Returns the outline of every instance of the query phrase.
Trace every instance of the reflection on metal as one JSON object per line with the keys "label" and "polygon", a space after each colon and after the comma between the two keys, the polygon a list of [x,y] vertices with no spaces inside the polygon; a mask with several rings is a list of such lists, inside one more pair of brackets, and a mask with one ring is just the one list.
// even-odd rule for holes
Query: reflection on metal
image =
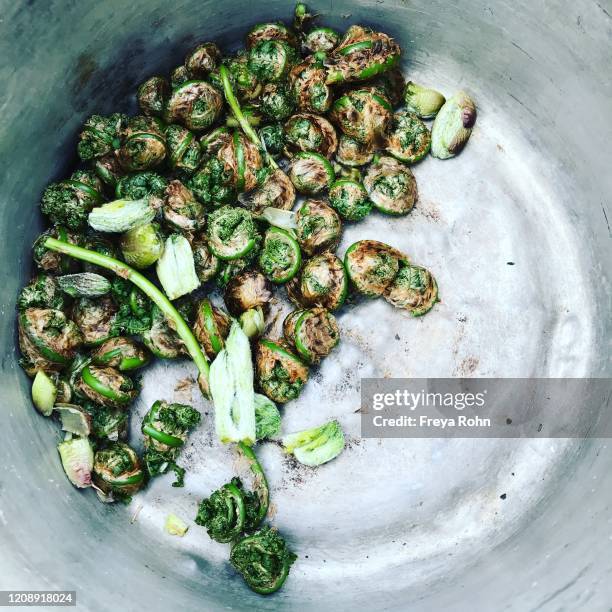
{"label": "reflection on metal", "polygon": [[[362,377],[555,377],[610,376],[609,347],[612,244],[602,207],[612,193],[609,47],[612,19],[598,3],[582,0],[560,7],[558,3],[413,0],[312,2],[323,23],[342,30],[352,23],[369,23],[391,33],[404,48],[403,67],[409,78],[449,95],[464,88],[477,100],[479,117],[467,148],[451,161],[427,159],[413,168],[420,194],[413,212],[396,220],[375,213],[345,230],[339,252],[361,237],[387,241],[430,269],[439,282],[441,302],[425,317],[417,320],[379,300],[349,303],[339,315],[343,341],[314,374],[300,400],[283,408],[283,431],[294,431],[337,417],[348,435],[348,447],[339,458],[315,470],[297,466],[272,444],[261,449],[276,513],[273,519],[299,556],[283,592],[267,600],[249,592],[228,566],[227,551],[194,527],[184,539],[169,539],[162,530],[167,513],[195,517],[197,501],[231,477],[233,455],[214,441],[210,406],[196,400],[195,407],[209,413],[183,453],[189,466],[185,490],[176,490],[161,478],[133,500],[133,508],[103,505],[92,495],[76,492],[65,480],[56,455],[57,427],[30,406],[29,383],[16,364],[12,309],[17,291],[29,276],[29,247],[38,229],[37,203],[44,186],[72,168],[79,124],[92,112],[134,111],[135,85],[152,74],[169,71],[198,40],[216,40],[228,48],[256,21],[289,17],[290,3],[199,0],[108,2],[49,0],[45,4],[5,3],[0,24],[0,80],[3,86],[0,156],[2,266],[2,408],[0,412],[0,587],[5,588],[74,588],[84,609],[128,611],[182,609],[318,610],[377,609],[457,610],[604,609],[612,596],[609,516],[611,444],[595,440],[359,440],[359,382]],[[159,363],[145,374],[144,391],[132,417],[133,439],[138,440],[138,419],[156,399],[173,400],[172,389],[193,371],[184,364]],[[129,520],[142,503],[137,522]]]}

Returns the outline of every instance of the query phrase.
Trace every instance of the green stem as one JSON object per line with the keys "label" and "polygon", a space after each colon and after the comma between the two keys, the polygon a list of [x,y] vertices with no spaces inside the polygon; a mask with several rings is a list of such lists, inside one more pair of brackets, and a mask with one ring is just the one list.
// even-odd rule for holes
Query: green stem
{"label": "green stem", "polygon": [[144,472],[139,472],[131,476],[124,478],[107,477],[102,474],[100,478],[113,487],[122,487],[132,485],[138,483],[142,481],[144,477]]}
{"label": "green stem", "polygon": [[170,447],[176,448],[180,447],[184,444],[183,440],[174,436],[165,433],[157,429],[152,425],[145,422],[142,427],[142,432],[155,440],[160,443]]}
{"label": "green stem", "polygon": [[132,398],[129,394],[117,391],[108,386],[103,383],[90,371],[89,366],[87,366],[82,369],[81,375],[83,382],[100,395],[113,401],[119,404],[127,404]]}
{"label": "green stem", "polygon": [[238,538],[244,528],[246,516],[246,508],[244,502],[244,498],[241,492],[232,482],[223,485],[223,490],[234,505],[235,517],[235,523],[231,529],[223,536],[219,536],[215,539],[221,543],[228,543]]}
{"label": "green stem", "polygon": [[177,448],[183,446],[184,440],[175,436],[166,433],[154,427],[154,423],[160,420],[159,414],[163,404],[159,399],[153,405],[151,409],[146,415],[142,425],[142,433],[149,436],[155,440],[170,447]]}
{"label": "green stem", "polygon": [[243,442],[238,442],[238,448],[247,460],[254,479],[254,488],[259,498],[260,502],[258,516],[258,525],[262,522],[268,513],[269,501],[269,489],[267,480],[264,472],[252,448]]}
{"label": "green stem", "polygon": [[[239,103],[233,91],[229,76],[229,72],[226,66],[221,65],[219,70],[223,86],[225,97],[231,109],[234,116],[237,120],[246,136],[260,149],[262,148],[261,141],[257,134],[242,111]],[[266,161],[272,168],[277,169],[278,165],[266,151],[265,153]]]}
{"label": "green stem", "polygon": [[210,397],[208,384],[209,368],[208,362],[198,342],[185,321],[170,301],[154,284],[141,274],[124,263],[116,259],[67,243],[48,237],[45,242],[45,247],[52,250],[86,262],[91,263],[112,271],[119,276],[130,281],[145,293],[174,324],[175,331],[184,343],[199,372],[198,382],[203,393],[206,397]]}

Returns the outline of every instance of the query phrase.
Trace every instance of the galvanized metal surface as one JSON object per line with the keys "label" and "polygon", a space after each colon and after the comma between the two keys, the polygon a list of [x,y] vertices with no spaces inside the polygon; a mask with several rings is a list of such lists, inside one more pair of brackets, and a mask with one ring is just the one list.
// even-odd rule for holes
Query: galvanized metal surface
{"label": "galvanized metal surface", "polygon": [[[267,445],[260,451],[272,486],[275,522],[300,556],[282,593],[267,599],[251,594],[227,564],[228,548],[211,542],[203,530],[193,525],[184,539],[172,538],[161,529],[169,511],[191,520],[199,499],[226,480],[233,470],[233,456],[214,441],[209,414],[184,453],[189,469],[185,490],[171,489],[169,479],[159,479],[127,507],[99,505],[92,492],[78,493],[64,479],[56,452],[57,428],[31,409],[28,382],[16,364],[13,315],[15,295],[30,273],[29,247],[40,226],[37,202],[45,183],[64,174],[73,163],[76,129],[89,113],[133,109],[133,92],[143,77],[175,66],[194,41],[210,39],[234,45],[252,22],[290,16],[292,3],[135,1],[131,3],[53,0],[43,3],[0,3],[0,80],[3,84],[0,144],[2,265],[2,388],[0,472],[0,588],[76,588],[82,610],[249,609],[546,610],[609,609],[612,536],[611,491],[605,482],[612,456],[608,441],[359,440],[358,385],[362,376],[610,376],[611,175],[609,165],[612,143],[610,48],[612,36],[612,4],[582,0],[574,3],[397,1],[312,3],[326,24],[342,29],[355,22],[379,26],[401,41],[406,75],[449,94],[464,87],[477,99],[479,117],[470,144],[458,158],[444,162],[428,159],[414,168],[421,194],[414,212],[402,219],[375,215],[345,230],[340,253],[357,238],[376,238],[403,249],[437,276],[443,301],[424,319],[413,320],[379,300],[351,305],[340,314],[343,343],[314,375],[302,397],[284,409],[285,432],[311,425],[331,416],[339,418],[349,435],[348,450],[336,461],[313,471],[286,460],[277,446]],[[141,415],[155,398],[188,398],[190,389],[178,384],[192,371],[188,363],[156,366],[147,372],[137,410]],[[209,411],[193,388],[194,405]],[[133,439],[138,437],[137,417],[133,418]]]}

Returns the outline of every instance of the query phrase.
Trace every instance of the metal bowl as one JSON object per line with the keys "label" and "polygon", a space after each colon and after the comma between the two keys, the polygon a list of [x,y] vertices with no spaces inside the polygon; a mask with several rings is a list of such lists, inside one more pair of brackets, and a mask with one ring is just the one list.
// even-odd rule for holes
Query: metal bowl
{"label": "metal bowl", "polygon": [[[276,523],[300,556],[283,591],[267,599],[251,593],[229,567],[227,550],[194,525],[183,540],[165,535],[162,524],[169,511],[191,520],[199,500],[232,474],[233,455],[214,441],[208,417],[184,453],[189,469],[186,489],[174,490],[161,478],[128,506],[99,504],[92,491],[77,492],[65,480],[57,455],[58,428],[31,409],[29,382],[18,367],[13,313],[16,293],[30,275],[30,245],[42,226],[37,203],[45,184],[66,174],[75,161],[75,139],[80,124],[91,112],[134,111],[134,88],[149,75],[170,70],[198,40],[215,40],[227,48],[238,43],[253,22],[289,17],[293,5],[287,2],[112,0],[48,0],[44,3],[3,2],[0,24],[0,81],[2,85],[0,144],[2,199],[2,408],[0,412],[0,589],[75,589],[82,610],[248,609],[253,610],[511,610],[608,609],[612,595],[610,543],[612,490],[606,483],[612,452],[606,440],[359,440],[359,379],[366,376],[602,377],[610,375],[611,244],[612,140],[610,49],[612,10],[605,2],[558,3],[413,0],[311,2],[324,23],[342,30],[352,23],[367,23],[392,34],[404,47],[404,71],[409,77],[451,94],[462,87],[472,93],[479,107],[477,126],[464,153],[449,162],[428,159],[414,168],[421,196],[415,210],[406,218],[390,219],[376,214],[345,231],[340,253],[357,238],[383,239],[435,272],[443,301],[423,320],[411,319],[379,300],[352,305],[340,315],[344,343],[314,376],[302,398],[283,409],[287,432],[335,415],[348,431],[349,447],[339,459],[317,470],[295,467],[274,444],[261,450],[272,487]],[[176,384],[193,372],[189,363],[160,365],[147,372],[137,410],[140,415],[156,399],[186,398],[191,392]],[[193,391],[194,405],[210,412]]]}

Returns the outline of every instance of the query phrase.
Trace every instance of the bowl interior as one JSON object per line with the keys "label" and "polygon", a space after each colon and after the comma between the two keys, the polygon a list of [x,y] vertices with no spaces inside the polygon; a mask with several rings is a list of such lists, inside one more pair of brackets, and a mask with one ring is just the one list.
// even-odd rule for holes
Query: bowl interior
{"label": "bowl interior", "polygon": [[[283,427],[288,433],[336,416],[348,434],[348,448],[335,462],[313,471],[286,459],[278,445],[266,444],[260,452],[272,489],[274,522],[300,556],[283,591],[268,599],[252,594],[228,566],[228,547],[213,542],[194,524],[184,539],[169,537],[162,528],[169,512],[192,520],[199,500],[228,479],[236,467],[232,451],[215,442],[210,407],[184,379],[194,374],[190,363],[159,363],[147,370],[132,419],[132,440],[138,445],[140,417],[155,399],[190,401],[207,415],[183,454],[188,473],[185,489],[174,489],[161,477],[127,506],[101,506],[92,491],[76,492],[65,481],[56,451],[58,428],[35,413],[29,398],[30,383],[17,365],[13,311],[16,293],[30,276],[30,245],[42,226],[37,204],[45,184],[64,175],[76,164],[75,143],[80,124],[91,113],[135,112],[134,89],[149,75],[169,72],[197,41],[214,40],[227,50],[237,47],[252,23],[291,17],[292,3],[273,1],[258,6],[238,0],[223,3],[149,0],[69,3],[51,0],[35,9],[26,3],[8,7],[0,29],[0,72],[5,92],[0,137],[3,213],[0,219],[4,253],[1,333],[4,406],[0,418],[5,436],[0,474],[0,525],[4,554],[0,560],[2,588],[74,588],[85,609],[114,610],[118,593],[124,610],[182,608],[319,609],[442,609],[511,609],[605,601],[604,577],[612,568],[607,551],[609,526],[605,511],[611,495],[598,484],[611,458],[606,441],[548,440],[361,440],[359,434],[359,379],[368,376],[413,377],[609,377],[610,229],[606,196],[612,188],[609,160],[612,124],[606,111],[612,86],[606,58],[612,20],[599,6],[576,2],[568,15],[555,7],[519,1],[511,7],[472,0],[456,6],[436,0],[312,3],[322,22],[343,31],[354,22],[381,28],[401,42],[406,77],[450,94],[465,88],[478,102],[478,120],[468,147],[455,159],[443,162],[429,158],[414,167],[420,199],[410,216],[395,219],[376,214],[345,228],[339,254],[361,237],[381,240],[403,250],[437,276],[442,300],[428,316],[415,320],[379,301],[353,301],[340,314],[342,345],[316,370],[303,396],[283,409]],[[269,332],[275,334],[289,305],[280,298]]]}

